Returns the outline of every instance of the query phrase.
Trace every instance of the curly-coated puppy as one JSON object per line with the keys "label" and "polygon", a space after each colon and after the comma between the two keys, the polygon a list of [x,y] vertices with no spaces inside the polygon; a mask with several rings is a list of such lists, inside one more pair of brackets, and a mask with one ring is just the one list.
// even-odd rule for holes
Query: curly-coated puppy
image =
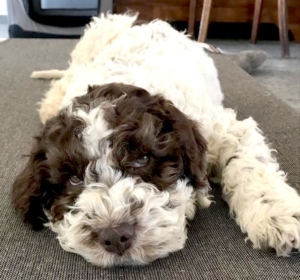
{"label": "curly-coated puppy", "polygon": [[285,177],[253,118],[237,121],[235,112],[222,106],[222,95],[216,69],[211,58],[204,52],[203,47],[175,30],[167,23],[159,20],[146,24],[136,25],[136,15],[102,15],[93,20],[73,52],[70,67],[64,71],[35,73],[34,76],[61,78],[54,82],[42,102],[39,113],[42,121],[45,125],[42,133],[36,137],[28,163],[13,185],[12,196],[14,207],[23,213],[24,218],[36,228],[47,226],[57,233],[60,244],[65,250],[77,253],[92,263],[103,267],[115,265],[148,263],[183,248],[187,237],[186,220],[194,218],[196,201],[201,208],[210,206],[209,188],[207,178],[221,183],[223,194],[236,221],[252,242],[255,248],[273,247],[279,255],[287,256],[293,248],[300,249],[300,198],[296,191],[285,183]]}

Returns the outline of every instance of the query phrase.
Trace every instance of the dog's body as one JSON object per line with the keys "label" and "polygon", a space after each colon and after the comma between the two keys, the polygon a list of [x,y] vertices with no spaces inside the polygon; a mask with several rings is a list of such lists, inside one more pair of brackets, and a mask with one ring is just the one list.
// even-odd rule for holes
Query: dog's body
{"label": "dog's body", "polygon": [[95,19],[73,51],[70,66],[66,71],[53,73],[61,80],[55,81],[41,104],[40,115],[42,122],[46,124],[43,134],[38,137],[27,166],[17,179],[13,188],[13,201],[16,208],[23,211],[25,218],[38,227],[41,223],[41,218],[50,220],[47,225],[58,234],[59,241],[64,249],[78,253],[94,264],[105,266],[124,264],[143,264],[183,248],[186,238],[186,218],[193,219],[195,212],[195,201],[201,207],[208,207],[210,203],[206,178],[221,182],[224,198],[242,231],[246,233],[255,248],[273,247],[279,255],[287,256],[293,248],[300,249],[300,198],[295,190],[285,184],[285,174],[279,167],[254,120],[237,121],[235,112],[222,106],[222,93],[213,60],[204,51],[202,46],[171,28],[167,23],[160,21],[135,26],[136,16],[124,15],[110,15]]}

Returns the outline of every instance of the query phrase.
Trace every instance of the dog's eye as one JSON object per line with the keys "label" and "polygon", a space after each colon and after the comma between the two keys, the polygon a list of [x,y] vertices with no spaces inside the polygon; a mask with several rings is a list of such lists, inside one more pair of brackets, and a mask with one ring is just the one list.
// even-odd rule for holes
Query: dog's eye
{"label": "dog's eye", "polygon": [[69,181],[71,185],[78,185],[83,183],[82,179],[81,181],[77,176],[71,176],[69,179]]}
{"label": "dog's eye", "polygon": [[145,155],[139,158],[134,162],[133,161],[132,166],[137,168],[145,166],[148,162],[149,161],[149,157]]}

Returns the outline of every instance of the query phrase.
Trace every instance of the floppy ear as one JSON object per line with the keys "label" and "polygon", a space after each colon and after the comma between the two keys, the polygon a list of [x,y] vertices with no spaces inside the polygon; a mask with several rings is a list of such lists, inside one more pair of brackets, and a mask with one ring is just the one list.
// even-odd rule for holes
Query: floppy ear
{"label": "floppy ear", "polygon": [[201,136],[200,130],[197,125],[190,120],[191,126],[187,130],[181,137],[184,137],[183,141],[183,145],[185,165],[185,173],[190,180],[192,185],[197,188],[207,187],[208,183],[206,175],[206,171],[207,163],[206,159],[207,145],[206,141],[202,135]]}
{"label": "floppy ear", "polygon": [[207,143],[203,136],[202,136],[200,132],[200,128],[194,121],[190,119],[182,112],[172,105],[168,104],[167,107],[167,112],[170,112],[169,117],[171,119],[172,125],[177,135],[177,139],[181,146],[182,153],[184,164],[184,175],[189,179],[191,183],[194,188],[198,188],[207,187],[208,183],[206,175],[206,161]]}
{"label": "floppy ear", "polygon": [[29,159],[23,171],[18,175],[13,184],[11,194],[12,203],[15,209],[23,215],[24,221],[28,222],[32,224],[33,229],[39,229],[43,228],[43,225],[47,220],[42,207],[42,189],[41,191],[42,179],[47,171],[45,150],[44,152],[41,148],[41,137],[36,137]]}
{"label": "floppy ear", "polygon": [[184,143],[183,147],[184,153],[185,176],[190,179],[192,185],[196,191],[197,203],[200,208],[205,208],[209,207],[212,201],[210,198],[209,191],[211,188],[209,182],[207,178],[207,160],[206,156],[207,150],[207,143],[205,139],[201,134],[199,126],[195,123],[190,120],[192,127],[191,127],[185,131]]}
{"label": "floppy ear", "polygon": [[172,102],[166,100],[160,95],[156,95],[148,111],[164,120],[164,131],[175,131],[176,141],[179,146],[183,163],[183,174],[190,182],[194,188],[208,188],[209,184],[207,179],[206,164],[207,142],[200,132],[200,127],[186,115],[174,106]]}

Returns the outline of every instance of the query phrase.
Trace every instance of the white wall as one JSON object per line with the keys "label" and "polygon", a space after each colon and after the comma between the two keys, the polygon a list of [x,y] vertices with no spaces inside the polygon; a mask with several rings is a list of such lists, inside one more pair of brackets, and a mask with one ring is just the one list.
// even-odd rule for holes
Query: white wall
{"label": "white wall", "polygon": [[7,0],[0,0],[0,15],[7,15]]}

